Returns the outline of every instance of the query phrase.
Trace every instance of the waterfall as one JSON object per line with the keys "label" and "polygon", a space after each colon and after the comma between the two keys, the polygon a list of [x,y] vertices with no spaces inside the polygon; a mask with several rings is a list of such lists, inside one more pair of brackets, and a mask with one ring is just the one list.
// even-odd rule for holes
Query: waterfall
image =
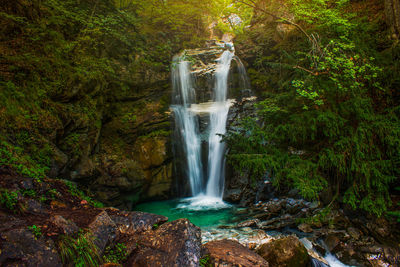
{"label": "waterfall", "polygon": [[215,75],[214,100],[214,108],[212,112],[210,112],[210,132],[208,146],[209,144],[208,165],[208,179],[206,191],[206,196],[222,198],[224,177],[224,165],[225,144],[221,142],[221,138],[219,134],[226,134],[226,123],[230,104],[227,100],[228,82],[228,78],[231,62],[234,55],[232,51],[224,51],[219,60]]}
{"label": "waterfall", "polygon": [[195,114],[190,111],[190,104],[193,103],[195,94],[192,82],[192,76],[190,72],[190,65],[188,61],[184,61],[179,57],[175,57],[173,62],[172,71],[172,77],[174,93],[173,104],[171,107],[174,113],[175,121],[175,126],[179,133],[185,156],[186,156],[187,173],[190,183],[191,191],[192,195],[196,195],[200,194],[202,190],[203,178],[201,159],[201,142],[200,140],[198,126]]}
{"label": "waterfall", "polygon": [[[174,57],[172,68],[173,96],[173,102],[171,108],[174,114],[175,122],[175,131],[179,140],[184,159],[185,170],[185,174],[190,183],[191,194],[199,200],[212,199],[216,201],[222,201],[225,171],[225,145],[221,140],[221,135],[226,134],[226,127],[229,109],[232,104],[232,100],[228,99],[228,78],[231,67],[232,59],[237,62],[241,87],[248,86],[248,82],[244,67],[240,60],[234,55],[233,48],[223,51],[217,60],[215,70],[213,74],[214,80],[211,99],[204,103],[197,103],[193,72],[191,69],[191,62],[185,60],[186,54],[184,54]],[[207,114],[209,119],[206,134],[200,133],[199,120],[200,114]],[[202,149],[202,141],[207,144]],[[203,162],[202,158],[208,159]],[[201,156],[207,153],[206,157]]]}

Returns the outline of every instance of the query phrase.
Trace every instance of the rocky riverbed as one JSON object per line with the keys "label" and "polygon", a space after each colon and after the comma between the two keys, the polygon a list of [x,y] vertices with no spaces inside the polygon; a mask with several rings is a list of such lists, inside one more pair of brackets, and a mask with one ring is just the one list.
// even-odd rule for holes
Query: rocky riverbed
{"label": "rocky riverbed", "polygon": [[[331,258],[333,253],[341,262],[351,266],[396,266],[399,262],[398,232],[396,223],[391,223],[384,218],[374,219],[361,216],[354,217],[349,211],[332,207],[321,208],[317,202],[309,202],[302,199],[297,199],[289,197],[273,198],[266,202],[261,202],[248,208],[238,210],[238,217],[247,218],[236,223],[203,229],[202,236],[203,243],[221,239],[232,239],[253,250],[258,251],[267,245],[285,239],[284,245],[289,241],[293,246],[300,241],[307,250],[310,256],[328,264],[328,262],[322,257],[327,256]],[[276,253],[280,252],[279,248]]]}
{"label": "rocky riverbed", "polygon": [[113,208],[100,208],[90,199],[81,194],[69,183],[62,180],[45,179],[41,181],[16,175],[12,170],[2,168],[0,181],[3,200],[6,193],[14,199],[13,204],[8,206],[3,203],[0,212],[0,266],[58,266],[76,264],[76,258],[66,258],[64,248],[74,244],[84,237],[93,243],[98,260],[97,265],[109,263],[108,253],[123,243],[124,254],[119,263],[125,266],[200,266],[218,266],[275,266],[307,266],[313,261],[329,264],[323,256],[333,253],[345,264],[357,266],[397,266],[399,257],[397,224],[391,223],[383,218],[377,219],[365,218],[361,216],[354,217],[346,211],[334,207],[322,209],[317,203],[291,197],[282,197],[259,203],[250,207],[237,209],[230,224],[199,228],[186,219],[170,221],[164,216],[135,211],[124,211]]}

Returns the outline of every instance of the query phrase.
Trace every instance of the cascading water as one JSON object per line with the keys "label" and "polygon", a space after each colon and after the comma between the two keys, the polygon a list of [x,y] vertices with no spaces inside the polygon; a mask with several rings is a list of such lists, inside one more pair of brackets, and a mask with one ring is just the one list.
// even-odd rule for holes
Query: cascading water
{"label": "cascading water", "polygon": [[219,60],[215,75],[214,100],[214,107],[212,112],[210,112],[210,132],[208,144],[209,148],[208,161],[208,180],[205,195],[211,197],[217,197],[222,199],[224,178],[224,162],[225,144],[221,142],[221,138],[219,134],[226,134],[226,123],[229,110],[230,104],[227,100],[228,82],[228,77],[231,63],[234,53],[230,51],[224,51]]}
{"label": "cascading water", "polygon": [[201,159],[201,145],[197,122],[194,114],[190,110],[190,104],[193,103],[195,94],[192,82],[192,77],[190,71],[190,65],[188,61],[184,61],[179,57],[175,57],[174,61],[172,77],[173,82],[174,94],[173,105],[171,107],[174,113],[176,128],[178,130],[182,140],[183,147],[187,162],[187,173],[190,183],[191,191],[192,195],[196,195],[200,194],[202,190],[203,178]]}
{"label": "cascading water", "polygon": [[[198,104],[196,101],[196,94],[193,82],[194,78],[191,72],[191,63],[185,59],[186,54],[174,57],[172,77],[173,81],[173,104],[171,107],[174,113],[176,132],[180,140],[181,148],[185,162],[185,173],[190,183],[191,192],[193,197],[191,204],[198,205],[207,205],[207,203],[223,203],[222,199],[224,183],[225,156],[225,145],[221,140],[221,135],[225,134],[228,115],[232,101],[227,98],[228,94],[228,78],[231,67],[232,60],[235,59],[238,63],[238,70],[240,77],[239,82],[242,86],[247,79],[243,66],[238,58],[234,56],[233,46],[228,46],[229,49],[224,51],[218,59],[214,73],[214,84],[212,92],[212,97],[207,102]],[[200,138],[201,134],[199,128],[199,114],[207,114],[209,119],[207,130],[208,137]],[[207,152],[204,146],[202,151],[202,141],[207,143],[208,148]],[[206,153],[207,162],[201,162],[202,156]]]}

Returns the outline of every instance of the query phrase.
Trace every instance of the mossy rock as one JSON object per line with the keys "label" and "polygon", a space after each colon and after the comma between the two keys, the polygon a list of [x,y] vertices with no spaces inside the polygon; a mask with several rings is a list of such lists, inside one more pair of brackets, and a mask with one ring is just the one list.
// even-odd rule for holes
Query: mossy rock
{"label": "mossy rock", "polygon": [[293,267],[309,266],[310,257],[307,252],[307,250],[297,237],[293,236],[288,236],[283,238],[275,240],[269,243],[262,245],[257,251],[258,254],[268,261],[270,266]]}

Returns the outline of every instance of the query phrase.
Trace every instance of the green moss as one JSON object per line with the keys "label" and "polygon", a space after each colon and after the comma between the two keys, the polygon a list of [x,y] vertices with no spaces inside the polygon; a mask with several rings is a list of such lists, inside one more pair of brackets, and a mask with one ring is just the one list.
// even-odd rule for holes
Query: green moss
{"label": "green moss", "polygon": [[63,143],[61,147],[64,151],[68,151],[75,159],[79,158],[81,154],[81,144],[80,146],[82,135],[78,133],[70,133],[63,141]]}
{"label": "green moss", "polygon": [[0,188],[0,204],[4,207],[11,211],[16,212],[16,207],[18,203],[18,196],[17,192],[13,191],[9,191],[8,189]]}
{"label": "green moss", "polygon": [[10,143],[0,140],[0,166],[9,166],[16,170],[19,174],[36,179],[39,182],[45,177],[48,167],[40,164],[31,158],[31,156],[24,153],[24,149],[20,147],[11,145]]}
{"label": "green moss", "polygon": [[145,138],[158,137],[167,137],[171,136],[171,131],[160,129],[162,130],[157,130],[153,131],[148,134],[144,136],[141,136]]}
{"label": "green moss", "polygon": [[23,189],[19,191],[21,192],[23,196],[36,197],[37,193],[34,189]]}
{"label": "green moss", "polygon": [[33,234],[35,238],[36,239],[40,238],[42,235],[41,228],[35,225],[30,225],[32,226],[28,226],[28,228]]}
{"label": "green moss", "polygon": [[105,249],[103,257],[104,262],[109,263],[122,263],[127,260],[128,254],[126,245],[122,243],[118,243],[113,246],[107,246]]}
{"label": "green moss", "polygon": [[72,182],[67,180],[63,180],[63,181],[68,188],[69,192],[71,195],[87,201],[88,203],[89,204],[96,208],[100,208],[104,207],[104,205],[98,201],[94,200],[90,197],[88,196],[82,191],[78,189],[77,185]]}
{"label": "green moss", "polygon": [[211,263],[210,257],[209,255],[205,255],[201,257],[199,263],[201,267],[209,267],[214,266]]}

